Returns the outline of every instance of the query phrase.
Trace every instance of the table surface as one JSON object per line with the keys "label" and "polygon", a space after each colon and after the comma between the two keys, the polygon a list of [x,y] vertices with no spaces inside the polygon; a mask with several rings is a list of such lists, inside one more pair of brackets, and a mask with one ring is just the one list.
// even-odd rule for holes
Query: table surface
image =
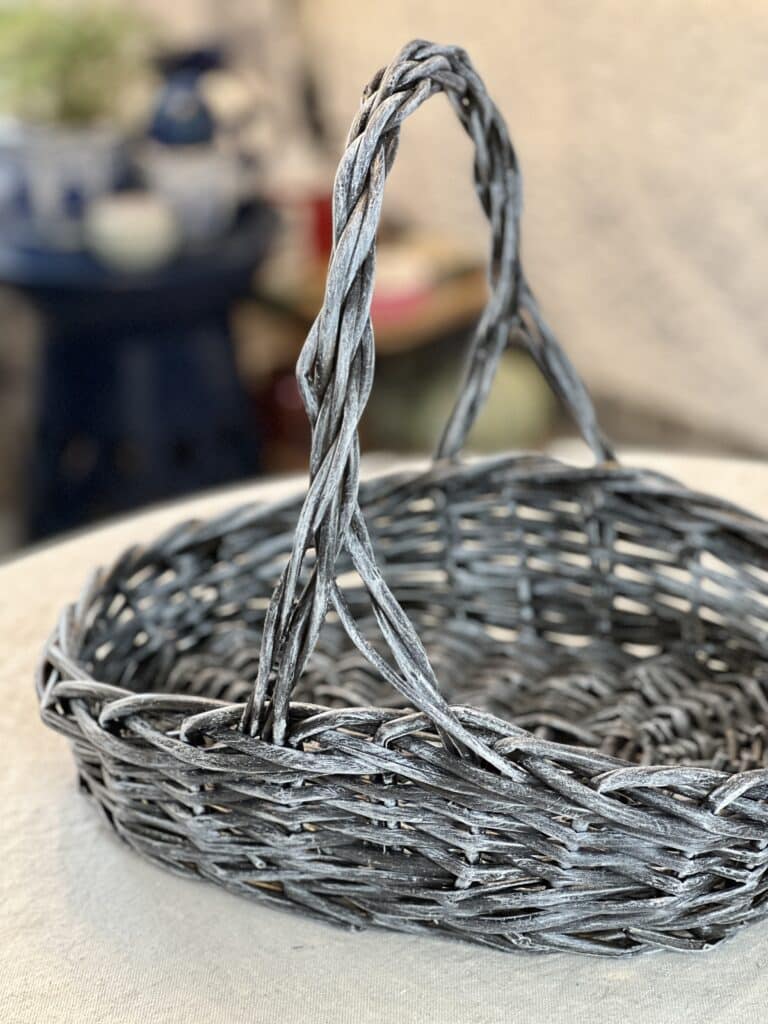
{"label": "table surface", "polygon": [[[614,1024],[719,1024],[764,1020],[768,989],[768,922],[750,927],[719,948],[701,955],[662,953],[621,961],[571,955],[503,954],[442,940],[373,930],[355,933],[247,902],[206,883],[179,878],[138,857],[101,824],[93,809],[75,790],[73,762],[66,741],[40,725],[32,679],[38,653],[60,607],[75,597],[91,566],[109,562],[131,543],[150,539],[178,519],[212,514],[249,499],[272,499],[296,489],[296,480],[230,490],[147,512],[30,553],[0,568],[0,710],[3,726],[3,767],[0,777],[0,1015],[3,1024],[140,1021],[144,1024],[268,1022],[442,1024],[503,1021],[507,1024]],[[665,471],[696,488],[716,492],[768,517],[768,464],[647,455],[625,459]]]}

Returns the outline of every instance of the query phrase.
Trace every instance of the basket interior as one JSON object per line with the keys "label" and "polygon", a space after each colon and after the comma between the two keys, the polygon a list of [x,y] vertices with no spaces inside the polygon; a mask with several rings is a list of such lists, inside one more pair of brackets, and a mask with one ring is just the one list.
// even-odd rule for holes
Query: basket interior
{"label": "basket interior", "polygon": [[[601,489],[586,475],[564,495],[563,479],[533,484],[479,478],[459,495],[432,483],[370,488],[362,503],[385,579],[417,628],[447,700],[486,710],[549,740],[592,747],[635,763],[702,765],[732,771],[768,766],[768,568],[764,547],[713,520],[705,525],[671,514],[667,498]],[[295,503],[249,518],[240,514],[122,560],[93,601],[81,657],[94,678],[136,691],[186,692],[236,702],[245,701],[256,673],[262,624],[271,592],[289,551],[299,504]],[[331,612],[307,670],[297,685],[292,699],[331,707],[404,706],[404,702],[356,650]],[[390,661],[359,579],[343,556],[338,567],[345,594],[366,636]]]}

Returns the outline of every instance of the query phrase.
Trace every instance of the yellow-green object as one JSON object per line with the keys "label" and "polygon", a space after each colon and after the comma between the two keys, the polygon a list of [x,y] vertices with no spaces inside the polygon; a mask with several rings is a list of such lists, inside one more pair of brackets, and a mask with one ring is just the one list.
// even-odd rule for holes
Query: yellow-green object
{"label": "yellow-green object", "polygon": [[148,71],[147,56],[150,33],[144,20],[129,12],[89,2],[66,8],[37,3],[22,3],[0,8],[0,111],[27,121],[76,126],[89,125],[112,116],[119,110],[123,92]]}
{"label": "yellow-green object", "polygon": [[[511,351],[505,354],[500,363],[491,392],[481,413],[469,436],[469,449],[481,452],[534,445],[546,434],[553,419],[555,404],[551,394],[539,372],[528,357],[521,353]],[[434,444],[440,425],[445,422],[456,398],[459,378],[458,367],[453,363],[437,371],[430,381],[424,381],[426,392],[421,400],[412,404],[408,411],[409,428],[412,432],[413,447],[422,448]]]}

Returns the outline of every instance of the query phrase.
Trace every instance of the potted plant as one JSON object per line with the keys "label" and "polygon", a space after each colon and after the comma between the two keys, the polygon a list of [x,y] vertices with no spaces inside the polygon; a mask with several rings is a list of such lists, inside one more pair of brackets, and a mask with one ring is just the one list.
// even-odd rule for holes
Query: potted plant
{"label": "potted plant", "polygon": [[127,113],[134,98],[148,80],[150,35],[145,22],[128,12],[92,2],[62,7],[32,1],[0,8],[0,110],[4,115],[5,156],[16,153],[23,205],[36,230],[48,244],[67,246],[79,244],[80,217],[90,201],[112,189],[119,174],[121,145]]}

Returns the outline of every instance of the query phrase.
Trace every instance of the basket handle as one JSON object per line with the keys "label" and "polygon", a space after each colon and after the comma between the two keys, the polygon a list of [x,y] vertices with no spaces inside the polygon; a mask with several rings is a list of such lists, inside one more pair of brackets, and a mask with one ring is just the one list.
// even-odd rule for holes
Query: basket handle
{"label": "basket handle", "polygon": [[[281,745],[285,740],[290,694],[313,650],[328,609],[332,606],[354,644],[394,687],[435,723],[448,746],[463,752],[467,747],[493,763],[504,762],[463,726],[441,695],[421,640],[381,576],[358,500],[359,466],[358,426],[372,386],[375,349],[370,314],[374,275],[375,241],[386,177],[395,157],[402,122],[435,92],[445,92],[476,149],[474,167],[476,189],[491,225],[490,298],[474,334],[462,388],[438,446],[436,458],[452,458],[459,452],[490,388],[496,365],[514,334],[526,345],[599,461],[614,458],[601,433],[586,389],[542,318],[519,261],[520,175],[504,122],[463,49],[414,40],[376,77],[366,89],[334,181],[334,242],[322,308],[307,337],[297,364],[297,379],[312,428],[309,487],[298,519],[292,553],[274,592],[265,619],[257,679],[240,724],[243,730]],[[335,578],[336,561],[344,547],[370,595],[373,612],[393,657],[394,665],[381,656],[359,631]],[[313,548],[315,560],[306,580],[301,579],[306,556]]]}

